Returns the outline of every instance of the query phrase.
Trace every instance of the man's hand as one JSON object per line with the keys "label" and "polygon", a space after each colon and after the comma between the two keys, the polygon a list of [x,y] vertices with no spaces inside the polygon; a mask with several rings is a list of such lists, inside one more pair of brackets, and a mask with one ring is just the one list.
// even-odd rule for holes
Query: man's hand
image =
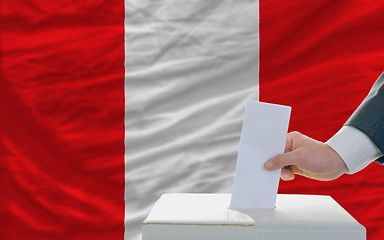
{"label": "man's hand", "polygon": [[298,132],[292,132],[287,135],[285,150],[285,153],[277,155],[277,156],[265,162],[264,167],[268,170],[274,170],[282,168],[281,177],[284,180],[293,180],[296,174],[304,176],[308,178],[324,181],[332,180],[337,178],[348,171],[348,169],[340,156],[330,147],[324,143],[317,141]]}

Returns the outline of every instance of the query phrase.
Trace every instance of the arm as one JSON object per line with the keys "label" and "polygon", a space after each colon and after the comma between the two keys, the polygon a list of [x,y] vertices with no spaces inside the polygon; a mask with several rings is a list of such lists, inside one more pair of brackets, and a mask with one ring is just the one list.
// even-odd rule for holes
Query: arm
{"label": "arm", "polygon": [[353,174],[361,170],[375,160],[383,156],[381,152],[367,135],[354,127],[350,126],[343,126],[333,137],[326,142],[326,144],[333,148],[344,161],[349,171],[346,173]]}
{"label": "arm", "polygon": [[[367,135],[383,154],[384,152],[384,73],[382,73],[373,86],[368,95],[357,109],[348,120],[345,125],[354,127]],[[382,164],[384,163],[384,157],[380,157],[376,161]]]}
{"label": "arm", "polygon": [[[271,170],[282,168],[281,176],[283,180],[290,180],[294,179],[294,174],[298,174],[310,178],[320,180],[331,180],[337,178],[345,173],[353,173],[359,171],[375,159],[382,163],[384,159],[382,152],[384,152],[384,74],[382,74],[376,82],[368,95],[359,107],[353,114],[342,129],[326,143],[320,142],[296,132],[289,133],[287,137],[285,152],[267,161],[264,165],[266,169]],[[363,147],[364,151],[358,148]]]}

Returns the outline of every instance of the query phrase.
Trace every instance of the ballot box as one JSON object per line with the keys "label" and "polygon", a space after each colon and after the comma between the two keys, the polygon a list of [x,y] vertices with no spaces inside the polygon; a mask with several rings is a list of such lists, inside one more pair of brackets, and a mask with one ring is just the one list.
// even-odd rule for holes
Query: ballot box
{"label": "ballot box", "polygon": [[361,240],[366,239],[366,229],[360,224],[334,200],[329,196],[278,194],[275,208],[266,210],[256,209],[229,210],[231,194],[164,194],[156,203],[142,224],[142,240],[149,240],[296,240],[300,239],[311,240]]}

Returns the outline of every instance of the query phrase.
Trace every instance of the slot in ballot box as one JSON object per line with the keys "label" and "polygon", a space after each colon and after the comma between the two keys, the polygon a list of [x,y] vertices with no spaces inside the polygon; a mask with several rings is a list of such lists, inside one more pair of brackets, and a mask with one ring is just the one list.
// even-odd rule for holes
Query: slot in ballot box
{"label": "slot in ballot box", "polygon": [[334,200],[330,196],[278,194],[275,209],[262,210],[254,209],[235,210],[229,209],[231,194],[163,194],[152,209],[142,225],[142,240],[149,240],[275,240],[296,240],[300,239],[311,240],[366,240],[366,229],[360,224]]}

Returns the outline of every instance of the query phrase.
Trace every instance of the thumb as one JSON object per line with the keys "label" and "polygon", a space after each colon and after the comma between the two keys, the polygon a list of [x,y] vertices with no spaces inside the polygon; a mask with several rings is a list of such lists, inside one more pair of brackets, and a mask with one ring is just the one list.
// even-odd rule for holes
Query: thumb
{"label": "thumb", "polygon": [[297,151],[292,151],[286,153],[280,154],[270,159],[264,163],[264,167],[268,170],[273,171],[271,170],[276,170],[282,168],[286,166],[294,165],[298,165],[297,164],[299,160],[299,152]]}

